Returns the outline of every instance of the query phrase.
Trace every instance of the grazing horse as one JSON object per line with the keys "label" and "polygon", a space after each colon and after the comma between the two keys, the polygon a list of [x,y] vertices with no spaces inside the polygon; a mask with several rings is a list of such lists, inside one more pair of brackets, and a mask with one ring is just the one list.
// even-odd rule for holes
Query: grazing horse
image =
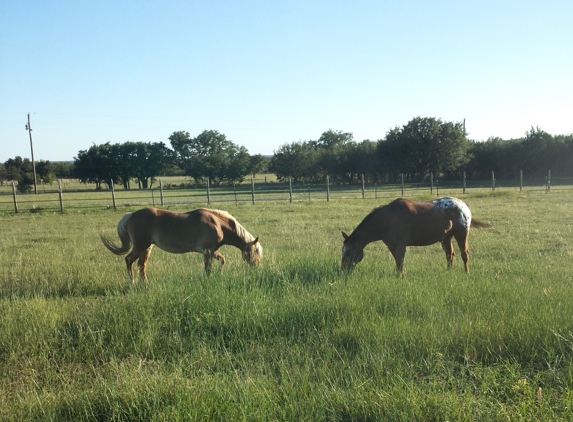
{"label": "grazing horse", "polygon": [[205,272],[209,274],[213,258],[220,260],[222,269],[226,259],[217,250],[223,245],[231,245],[240,249],[244,260],[251,264],[258,264],[262,256],[262,248],[257,237],[252,236],[235,218],[225,211],[200,208],[189,212],[177,212],[152,208],[145,208],[134,212],[125,214],[120,220],[117,227],[118,236],[121,241],[121,246],[115,246],[106,236],[100,235],[103,244],[112,252],[117,255],[122,255],[132,251],[124,258],[127,266],[128,283],[134,281],[132,266],[137,259],[141,278],[147,281],[146,272],[146,264],[154,244],[163,250],[172,253],[198,252],[203,254]]}
{"label": "grazing horse", "polygon": [[344,239],[342,250],[342,258],[341,269],[346,272],[353,269],[355,265],[363,259],[363,250],[366,245],[375,241],[382,240],[387,246],[395,259],[397,272],[402,274],[406,246],[425,246],[440,242],[446,255],[448,267],[452,266],[455,254],[450,240],[454,237],[458,244],[466,272],[469,273],[469,262],[468,239],[470,227],[492,227],[492,225],[472,219],[471,211],[463,201],[452,197],[445,197],[423,202],[414,202],[407,199],[399,198],[389,204],[377,208],[367,215],[350,235],[342,232]]}

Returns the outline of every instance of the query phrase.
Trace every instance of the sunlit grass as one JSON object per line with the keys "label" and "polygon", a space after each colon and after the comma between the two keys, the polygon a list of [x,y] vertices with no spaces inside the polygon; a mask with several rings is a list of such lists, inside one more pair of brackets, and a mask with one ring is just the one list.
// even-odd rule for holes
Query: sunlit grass
{"label": "sunlit grass", "polygon": [[568,420],[572,404],[573,295],[571,285],[573,193],[502,193],[464,196],[475,218],[495,224],[491,229],[473,230],[470,236],[470,275],[465,274],[459,259],[449,271],[440,245],[407,249],[404,277],[396,277],[392,256],[381,242],[367,246],[365,258],[348,277],[339,273],[342,230],[350,232],[370,210],[387,200],[245,204],[226,208],[253,234],[260,237],[266,255],[260,268],[248,267],[234,248],[223,247],[227,262],[225,269],[205,277],[200,254],[173,255],[154,249],[148,267],[149,285],[140,282],[126,291],[124,259],[108,252],[99,241],[99,232],[112,237],[122,212],[111,211],[2,215],[0,251],[0,420],[447,420]]}

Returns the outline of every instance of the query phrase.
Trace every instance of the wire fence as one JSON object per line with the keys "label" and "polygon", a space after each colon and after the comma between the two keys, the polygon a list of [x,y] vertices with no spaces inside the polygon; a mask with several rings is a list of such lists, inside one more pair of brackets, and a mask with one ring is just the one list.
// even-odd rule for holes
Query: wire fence
{"label": "wire fence", "polygon": [[0,189],[0,213],[42,212],[46,211],[59,212],[94,209],[115,209],[151,206],[164,207],[188,205],[192,207],[206,206],[217,207],[225,207],[232,204],[268,202],[335,201],[370,199],[390,200],[397,197],[434,196],[462,196],[466,194],[499,190],[520,191],[542,191],[547,192],[573,188],[573,179],[559,179],[551,181],[547,178],[512,181],[498,181],[492,176],[492,180],[476,181],[448,181],[432,180],[422,183],[406,183],[384,184],[359,182],[351,185],[332,185],[327,179],[324,184],[295,184],[290,181],[285,183],[251,179],[250,183],[220,187],[210,187],[208,181],[204,186],[192,187],[175,187],[169,184],[165,188],[160,179],[159,186],[148,189],[130,189],[116,188],[100,190],[93,189],[66,189],[66,181],[58,181],[57,187],[45,187],[36,193],[18,193],[12,183],[11,189]]}

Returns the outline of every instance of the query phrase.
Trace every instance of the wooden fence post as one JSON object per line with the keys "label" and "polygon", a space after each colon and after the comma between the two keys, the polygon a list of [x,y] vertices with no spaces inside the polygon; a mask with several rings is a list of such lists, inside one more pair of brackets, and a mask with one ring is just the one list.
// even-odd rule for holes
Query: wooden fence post
{"label": "wooden fence post", "polygon": [[16,196],[16,189],[14,180],[12,180],[12,185],[13,201],[14,205],[15,213],[18,213],[18,208]]}
{"label": "wooden fence post", "polygon": [[163,208],[164,205],[164,201],[163,188],[162,181],[163,180],[159,179],[160,198],[160,203]]}
{"label": "wooden fence post", "polygon": [[327,201],[328,203],[330,198],[329,189],[329,175],[326,175],[326,179],[327,195]]}
{"label": "wooden fence post", "polygon": [[289,202],[292,203],[292,179],[293,178],[289,177]]}
{"label": "wooden fence post", "polygon": [[207,188],[207,200],[208,206],[210,203],[210,183],[209,178],[208,176],[206,180]]}
{"label": "wooden fence post", "polygon": [[464,170],[463,175],[463,194],[467,193],[466,192],[466,173]]}
{"label": "wooden fence post", "polygon": [[61,179],[58,179],[58,192],[59,196],[60,210],[63,215],[64,210],[63,205],[63,199],[62,190]]}
{"label": "wooden fence post", "polygon": [[402,172],[401,174],[401,195],[403,198],[404,194],[404,177]]}
{"label": "wooden fence post", "polygon": [[548,173],[546,187],[546,191],[548,192],[550,191],[551,181],[551,170],[548,170]]}
{"label": "wooden fence post", "polygon": [[520,170],[520,193],[523,189],[523,172],[524,171]]}
{"label": "wooden fence post", "polygon": [[251,186],[252,202],[253,206],[255,203],[255,190],[254,179],[252,175],[251,176]]}
{"label": "wooden fence post", "polygon": [[431,172],[430,177],[430,193],[433,194],[433,172]]}
{"label": "wooden fence post", "polygon": [[115,193],[113,180],[111,181],[111,185],[112,199],[113,209],[116,210],[116,206]]}
{"label": "wooden fence post", "polygon": [[233,183],[234,197],[236,207],[238,204],[237,198],[236,185],[237,184]]}
{"label": "wooden fence post", "polygon": [[492,190],[495,190],[495,179],[494,172],[492,169]]}
{"label": "wooden fence post", "polygon": [[362,182],[362,199],[366,198],[365,197],[365,185],[364,174],[361,174]]}

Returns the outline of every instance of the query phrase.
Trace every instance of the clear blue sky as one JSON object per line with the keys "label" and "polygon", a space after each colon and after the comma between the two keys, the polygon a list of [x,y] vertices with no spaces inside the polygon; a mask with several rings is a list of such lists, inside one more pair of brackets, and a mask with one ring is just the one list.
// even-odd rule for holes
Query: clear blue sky
{"label": "clear blue sky", "polygon": [[353,133],[355,141],[383,139],[389,129],[406,124],[417,115],[457,122],[465,120],[469,137],[480,141],[496,135],[505,139],[520,137],[533,126],[554,134],[573,134],[573,0],[485,0],[315,1],[311,0],[255,1],[144,1],[100,0],[96,1],[2,0],[0,7],[0,163],[16,156],[30,157],[30,144],[25,127],[27,112],[31,113],[35,160],[65,161],[94,144],[134,141],[167,143],[172,132],[184,130],[195,136],[206,129],[218,130],[253,154],[271,154],[283,144],[301,140],[316,140],[328,128]]}

